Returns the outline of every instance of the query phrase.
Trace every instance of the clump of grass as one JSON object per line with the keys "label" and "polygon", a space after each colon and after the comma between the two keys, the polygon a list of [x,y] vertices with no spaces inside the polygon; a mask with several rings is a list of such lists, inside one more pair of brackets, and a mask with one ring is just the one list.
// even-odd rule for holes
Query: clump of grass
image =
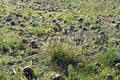
{"label": "clump of grass", "polygon": [[79,62],[82,61],[82,56],[79,56],[78,58],[77,54],[79,54],[79,49],[72,45],[67,43],[55,42],[57,43],[53,43],[47,44],[49,45],[45,48],[44,48],[46,52],[45,52],[48,56],[49,54],[50,60],[50,62],[55,64],[65,70],[69,67],[67,66],[70,65],[70,64],[74,66]]}

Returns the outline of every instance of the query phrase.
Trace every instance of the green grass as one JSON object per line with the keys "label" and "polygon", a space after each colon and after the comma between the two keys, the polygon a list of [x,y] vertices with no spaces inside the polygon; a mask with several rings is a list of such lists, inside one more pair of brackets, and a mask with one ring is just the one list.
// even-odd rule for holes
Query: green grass
{"label": "green grass", "polygon": [[[120,45],[119,38],[116,34],[120,34],[120,28],[116,29],[115,27],[116,23],[111,23],[111,20],[118,22],[118,18],[120,15],[120,4],[119,0],[73,0],[59,0],[32,0],[28,3],[18,1],[14,4],[6,0],[2,5],[0,1],[0,72],[0,80],[26,80],[23,74],[23,70],[25,66],[29,66],[33,68],[38,79],[39,80],[50,80],[51,76],[55,74],[59,73],[65,76],[66,80],[92,80],[96,79],[101,80],[105,80],[107,74],[112,74],[115,80],[119,80],[120,74],[118,70],[114,69],[112,60],[120,58],[118,49],[116,44],[113,44],[113,42],[118,42]],[[34,39],[36,41],[38,48],[32,48],[22,42],[22,38],[26,38],[30,41]],[[62,26],[63,30],[59,32],[56,32],[53,30],[54,26],[52,21],[55,20]],[[12,18],[12,19],[17,25],[12,25],[6,21],[9,14]],[[107,39],[100,37],[100,30],[106,33],[108,37]],[[69,25],[73,26],[77,32],[73,33],[69,30]],[[76,39],[80,39],[79,38],[83,40],[80,45],[76,45]],[[79,26],[87,27],[87,31],[83,31]],[[18,21],[22,21],[25,27],[21,27]],[[66,28],[68,32],[68,35],[64,35],[64,28]],[[91,30],[90,27],[92,24],[97,30]],[[20,29],[25,33],[19,37]],[[84,67],[78,67],[78,63],[83,63]],[[83,18],[83,22],[78,22],[78,18]],[[15,14],[20,14],[23,16],[17,18]],[[95,63],[100,63],[101,67],[96,66]],[[16,73],[17,74],[13,73],[15,68]],[[36,11],[34,8],[38,7]],[[80,35],[84,35],[84,39],[82,36]],[[54,7],[52,12],[52,7]],[[39,2],[39,4],[36,3]],[[21,7],[24,6],[24,8]],[[99,21],[100,18],[100,23]]]}

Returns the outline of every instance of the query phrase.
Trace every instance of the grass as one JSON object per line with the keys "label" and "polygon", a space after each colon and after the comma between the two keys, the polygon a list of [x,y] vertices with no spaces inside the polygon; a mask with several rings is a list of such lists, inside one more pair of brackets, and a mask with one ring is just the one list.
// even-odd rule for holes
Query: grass
{"label": "grass", "polygon": [[[1,80],[26,80],[23,74],[23,70],[25,66],[29,66],[33,68],[38,79],[39,80],[50,80],[51,76],[58,73],[63,75],[67,80],[92,80],[96,79],[101,80],[105,80],[107,74],[112,74],[115,80],[119,80],[119,70],[116,70],[112,64],[114,59],[120,59],[119,52],[116,46],[120,45],[119,38],[116,34],[120,34],[120,28],[115,28],[116,23],[112,23],[111,21],[119,22],[120,6],[120,2],[116,0],[106,0],[108,1],[102,0],[73,0],[75,1],[69,0],[46,0],[48,1],[42,0],[32,0],[29,3],[17,1],[15,4],[6,0],[3,4],[0,1],[0,72],[1,70],[0,77]],[[38,48],[34,48],[27,46],[29,45],[22,42],[23,37],[24,38],[28,39],[29,43],[32,40],[36,40],[36,45],[37,43]],[[62,31],[57,32],[53,30],[54,26],[52,21],[55,20],[59,23],[62,28]],[[6,21],[6,20],[10,14],[12,21],[16,23],[15,25],[11,25],[11,21]],[[101,30],[105,33],[108,38],[103,38],[100,34]],[[96,29],[91,31],[90,27],[92,24]],[[78,26],[86,27],[87,31],[85,31]],[[78,18],[83,18],[83,22],[78,22]],[[19,35],[20,30],[22,30],[24,34],[20,36]],[[17,14],[23,15],[21,17],[15,16]],[[96,66],[95,63],[98,63],[102,66]],[[20,20],[24,26],[23,28],[20,24]],[[69,29],[72,29],[68,26],[73,26],[73,31]],[[82,62],[83,66],[77,66]],[[64,29],[68,30],[66,35]],[[79,39],[78,46],[76,40]]]}

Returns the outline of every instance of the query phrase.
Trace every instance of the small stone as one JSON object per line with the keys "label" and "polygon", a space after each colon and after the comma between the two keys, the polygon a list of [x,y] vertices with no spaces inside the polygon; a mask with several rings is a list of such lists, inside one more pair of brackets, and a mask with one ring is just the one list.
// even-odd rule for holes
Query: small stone
{"label": "small stone", "polygon": [[94,25],[90,25],[90,29],[92,30],[96,30],[95,26]]}
{"label": "small stone", "polygon": [[82,29],[83,31],[87,31],[87,28],[83,27]]}
{"label": "small stone", "polygon": [[98,61],[97,63],[96,61],[95,66],[100,67],[101,67],[101,65]]}
{"label": "small stone", "polygon": [[83,18],[79,18],[78,21],[79,22],[83,22],[84,19]]}
{"label": "small stone", "polygon": [[67,23],[67,20],[64,20],[64,23]]}
{"label": "small stone", "polygon": [[24,34],[21,30],[18,34],[20,36],[22,36]]}
{"label": "small stone", "polygon": [[57,74],[53,76],[52,75],[51,80],[65,80],[65,79],[62,75],[58,74]]}
{"label": "small stone", "polygon": [[113,20],[111,20],[111,23],[117,23]]}
{"label": "small stone", "polygon": [[34,70],[28,66],[26,66],[23,71],[25,77],[29,80],[36,80],[35,73],[34,75]]}
{"label": "small stone", "polygon": [[16,25],[14,21],[10,22],[11,25],[14,26]]}
{"label": "small stone", "polygon": [[82,63],[78,63],[77,66],[79,68],[83,68],[85,65]]}
{"label": "small stone", "polygon": [[103,35],[105,33],[102,31],[100,31],[100,35]]}
{"label": "small stone", "polygon": [[107,74],[106,76],[106,80],[114,80],[114,79],[112,74]]}
{"label": "small stone", "polygon": [[117,63],[115,66],[115,68],[119,69],[120,71],[120,63]]}
{"label": "small stone", "polygon": [[28,39],[24,38],[23,37],[22,41],[24,44],[28,44]]}
{"label": "small stone", "polygon": [[114,66],[118,63],[120,63],[120,59],[116,59],[114,60],[113,61],[113,66]]}
{"label": "small stone", "polygon": [[26,27],[26,26],[24,23],[20,23],[21,28],[22,27]]}
{"label": "small stone", "polygon": [[54,23],[57,21],[55,20],[51,21]]}
{"label": "small stone", "polygon": [[20,14],[16,14],[16,17],[24,17]]}

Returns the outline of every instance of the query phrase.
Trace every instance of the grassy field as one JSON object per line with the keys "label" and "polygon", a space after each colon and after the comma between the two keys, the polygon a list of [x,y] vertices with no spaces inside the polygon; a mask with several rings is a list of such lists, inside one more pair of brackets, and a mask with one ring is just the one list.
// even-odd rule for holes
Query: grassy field
{"label": "grassy field", "polygon": [[[120,80],[120,66],[115,68],[113,61],[120,58],[120,0],[32,0],[28,1],[14,0],[5,0],[4,2],[0,1],[0,80],[27,80],[23,74],[23,70],[25,66],[29,66],[34,69],[35,74],[38,80],[51,80],[51,76],[56,74],[60,74],[65,77],[65,80]],[[113,79],[108,79],[108,75],[112,75]]]}

